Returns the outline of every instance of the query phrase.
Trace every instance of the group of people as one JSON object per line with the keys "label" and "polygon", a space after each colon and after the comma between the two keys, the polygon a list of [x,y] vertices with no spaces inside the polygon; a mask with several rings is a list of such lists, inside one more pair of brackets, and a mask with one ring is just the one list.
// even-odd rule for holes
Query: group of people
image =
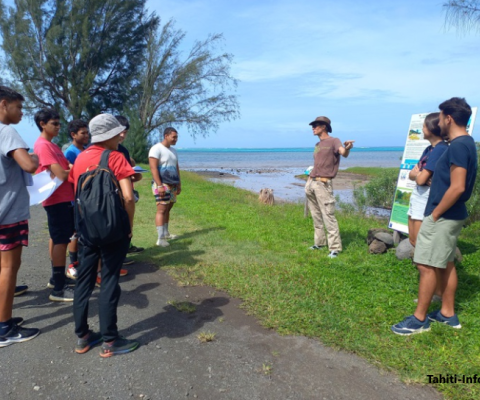
{"label": "group of people", "polygon": [[[45,108],[35,114],[34,120],[41,133],[35,144],[33,153],[29,153],[29,147],[12,126],[21,120],[24,97],[8,87],[0,86],[0,347],[33,339],[40,333],[39,329],[22,327],[23,318],[12,317],[13,299],[15,295],[25,291],[25,287],[16,288],[16,278],[21,262],[22,247],[28,245],[29,194],[26,187],[30,184],[31,174],[45,171],[61,182],[51,196],[42,203],[47,215],[50,239],[49,246],[52,274],[47,286],[51,291],[49,297],[51,301],[72,302],[76,334],[78,338],[75,348],[76,353],[85,353],[93,346],[103,341],[100,356],[105,357],[134,351],[140,343],[120,336],[117,325],[117,307],[121,292],[119,278],[128,272],[121,267],[129,262],[126,258],[127,253],[137,253],[144,250],[131,244],[136,196],[133,185],[143,177],[133,169],[135,162],[122,144],[130,129],[126,117],[100,113],[88,123],[82,120],[73,120],[68,125],[68,130],[73,142],[63,151],[52,141],[60,132],[60,116],[56,110]],[[122,200],[120,204],[128,216],[129,232],[113,243],[90,243],[82,232],[76,232],[74,209],[75,201],[82,188],[77,187],[82,175],[98,167],[105,150],[108,155],[108,168],[117,181]],[[157,246],[169,246],[168,240],[176,238],[168,231],[169,215],[181,187],[177,154],[173,147],[179,138],[175,128],[166,128],[162,141],[153,146],[149,153],[149,162],[153,176],[152,189],[156,204]],[[100,331],[96,332],[89,329],[88,320],[89,301],[95,285],[100,286],[99,303]],[[70,263],[66,269],[67,247],[70,255]]]}
{"label": "group of people", "polygon": [[[108,114],[97,115],[88,124],[82,120],[71,121],[67,127],[73,142],[63,153],[53,141],[60,131],[60,116],[54,109],[42,109],[35,114],[35,122],[40,131],[33,153],[28,153],[29,147],[11,125],[17,124],[22,118],[23,96],[10,88],[0,86],[0,347],[32,339],[40,333],[39,329],[21,327],[24,319],[12,316],[13,301],[23,245],[28,246],[29,195],[27,189],[32,174],[46,171],[62,182],[52,195],[42,203],[47,215],[50,238],[49,251],[52,267],[52,276],[48,284],[51,301],[73,302],[77,353],[85,353],[93,346],[103,341],[100,356],[105,357],[134,351],[140,343],[120,337],[117,326],[117,307],[120,296],[119,277],[127,272],[122,269],[128,252],[139,252],[143,249],[131,245],[135,207],[134,183],[142,178],[132,167],[136,164],[122,144],[128,132],[129,124],[125,117]],[[419,293],[415,313],[392,327],[394,334],[407,335],[429,331],[431,320],[457,328],[461,327],[454,306],[457,278],[454,261],[457,239],[468,215],[465,204],[472,192],[477,172],[477,155],[475,142],[466,129],[472,112],[465,99],[453,98],[439,105],[440,112],[427,115],[423,128],[424,138],[431,143],[424,151],[417,166],[410,172],[409,178],[416,182],[409,209],[409,238],[415,249],[414,260],[420,273]],[[342,144],[338,138],[331,137],[332,127],[330,119],[322,115],[310,123],[313,132],[319,139],[314,152],[314,166],[306,183],[305,190],[314,225],[314,244],[310,249],[317,250],[328,246],[330,258],[336,258],[343,249],[336,215],[332,181],[339,170],[340,156],[348,157],[354,142],[350,140]],[[130,226],[129,233],[112,244],[93,244],[74,231],[74,204],[81,176],[99,165],[105,151],[109,152],[108,167],[117,180]],[[162,140],[151,148],[148,155],[152,179],[152,191],[156,204],[157,246],[166,247],[175,236],[169,232],[169,215],[182,188],[177,153],[173,147],[179,138],[175,128],[166,128]],[[99,305],[100,332],[91,331],[88,324],[89,299],[96,284],[100,286]],[[426,315],[432,299],[442,301],[441,309]],[[70,255],[70,265],[66,268],[67,247]]]}
{"label": "group of people", "polygon": [[[409,335],[429,331],[431,322],[440,322],[458,330],[461,326],[454,305],[458,280],[454,262],[458,237],[468,216],[467,209],[465,204],[471,196],[477,175],[477,152],[474,140],[466,131],[472,112],[471,108],[463,98],[455,97],[445,101],[439,105],[440,112],[429,114],[425,119],[423,129],[424,138],[431,143],[424,151],[418,163],[409,173],[409,178],[416,183],[411,198],[408,214],[409,240],[415,248],[413,260],[420,273],[419,290],[416,309],[414,313],[391,327],[393,333],[401,335]],[[340,156],[348,157],[353,141],[347,141],[342,144],[340,140],[329,135],[332,131],[331,122],[327,117],[318,117],[311,123],[313,134],[319,137],[314,153],[314,167],[309,176],[305,190],[314,225],[314,245],[309,249],[318,250],[328,245],[330,258],[335,258],[342,250],[342,246],[338,224],[334,214],[335,200],[333,194],[332,181],[338,172]],[[441,308],[427,314],[431,301],[441,301]]]}

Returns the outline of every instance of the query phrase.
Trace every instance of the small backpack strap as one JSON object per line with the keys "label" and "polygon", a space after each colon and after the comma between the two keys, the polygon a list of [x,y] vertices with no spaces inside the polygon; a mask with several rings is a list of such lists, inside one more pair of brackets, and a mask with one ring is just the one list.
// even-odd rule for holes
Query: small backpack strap
{"label": "small backpack strap", "polygon": [[99,165],[99,167],[106,168],[108,169],[108,162],[111,151],[112,150],[104,150],[102,153]]}

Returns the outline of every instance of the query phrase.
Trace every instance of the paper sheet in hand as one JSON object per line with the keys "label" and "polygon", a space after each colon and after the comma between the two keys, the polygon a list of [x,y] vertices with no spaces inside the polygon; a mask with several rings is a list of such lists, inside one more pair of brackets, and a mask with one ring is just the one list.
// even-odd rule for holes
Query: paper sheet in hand
{"label": "paper sheet in hand", "polygon": [[54,192],[63,182],[57,178],[51,179],[49,170],[47,170],[33,176],[33,186],[27,186],[27,189],[30,195],[30,206],[36,205],[41,203],[50,197]]}

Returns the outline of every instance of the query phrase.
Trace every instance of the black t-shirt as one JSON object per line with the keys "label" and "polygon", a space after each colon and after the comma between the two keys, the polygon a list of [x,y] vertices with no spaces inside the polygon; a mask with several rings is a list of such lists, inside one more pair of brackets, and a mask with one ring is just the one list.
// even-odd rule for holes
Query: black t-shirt
{"label": "black t-shirt", "polygon": [[130,158],[129,151],[121,144],[119,144],[117,150],[123,154],[124,154],[125,157],[128,163],[132,166],[133,166]]}
{"label": "black t-shirt", "polygon": [[474,139],[468,135],[464,135],[456,138],[452,140],[448,148],[438,160],[433,177],[429,197],[425,211],[425,216],[429,216],[441,201],[445,193],[451,185],[450,176],[450,168],[453,165],[467,169],[467,173],[464,192],[453,206],[444,213],[441,217],[453,220],[462,220],[468,217],[468,215],[465,203],[471,196],[477,173],[477,153]]}

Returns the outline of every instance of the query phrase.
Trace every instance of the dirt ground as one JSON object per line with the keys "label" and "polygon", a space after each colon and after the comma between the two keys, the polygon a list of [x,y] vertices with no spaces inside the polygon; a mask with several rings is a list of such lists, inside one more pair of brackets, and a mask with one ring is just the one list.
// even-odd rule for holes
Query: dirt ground
{"label": "dirt ground", "polygon": [[[50,273],[47,246],[46,218],[43,209],[38,206],[33,208],[30,223],[30,246],[25,249],[18,284],[29,284],[30,290],[15,300],[14,315],[25,318],[25,326],[38,327],[43,332],[34,340],[0,349],[0,370],[1,400],[58,399],[153,399],[281,399],[442,399],[441,395],[431,387],[403,384],[392,374],[380,371],[355,355],[332,350],[317,341],[301,337],[283,337],[261,327],[253,317],[245,315],[240,307],[242,302],[210,287],[181,288],[165,271],[165,265],[134,264],[128,267],[130,274],[121,279],[122,294],[118,311],[118,324],[122,334],[140,341],[142,347],[131,353],[102,360],[97,347],[82,355],[73,352],[75,339],[71,304],[49,302],[46,286]],[[91,302],[90,314],[91,328],[98,329],[97,288]],[[196,311],[190,314],[178,312],[172,302],[189,302],[196,306]],[[216,333],[214,342],[202,344],[196,336],[203,332]]]}

